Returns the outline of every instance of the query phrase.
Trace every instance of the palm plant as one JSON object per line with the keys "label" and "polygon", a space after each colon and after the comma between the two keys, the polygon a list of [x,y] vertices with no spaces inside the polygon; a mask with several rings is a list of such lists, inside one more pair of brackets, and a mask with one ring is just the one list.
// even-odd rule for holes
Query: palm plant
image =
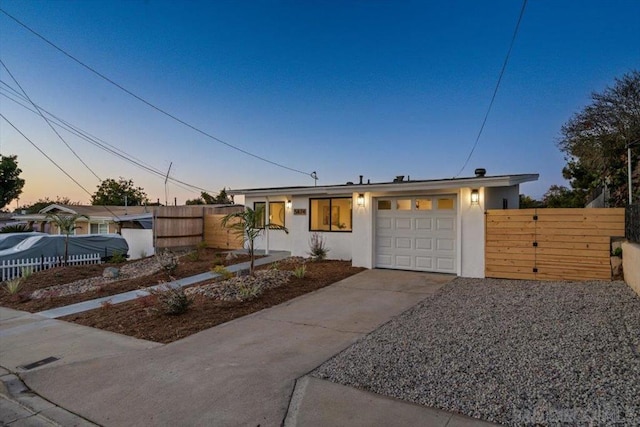
{"label": "palm plant", "polygon": [[75,224],[78,219],[83,218],[89,219],[84,215],[75,214],[71,215],[57,214],[47,214],[46,217],[47,220],[55,224],[58,228],[61,234],[65,234],[65,244],[64,261],[64,265],[67,266],[68,262],[68,247],[69,235],[76,229],[80,227]]}
{"label": "palm plant", "polygon": [[247,207],[244,211],[231,213],[224,216],[222,220],[222,226],[229,229],[243,240],[243,244],[248,242],[248,251],[250,258],[250,265],[249,274],[255,277],[254,268],[254,243],[256,238],[267,228],[271,230],[283,230],[288,234],[287,228],[283,226],[269,223],[261,225],[267,221],[263,221],[264,215],[264,207],[261,206],[254,210]]}

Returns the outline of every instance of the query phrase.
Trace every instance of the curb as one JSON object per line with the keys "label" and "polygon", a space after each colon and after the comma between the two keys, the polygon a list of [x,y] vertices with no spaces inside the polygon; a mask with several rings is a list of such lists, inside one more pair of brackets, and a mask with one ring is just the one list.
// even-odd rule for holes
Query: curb
{"label": "curb", "polygon": [[3,408],[0,424],[5,425],[14,424],[36,426],[93,427],[98,425],[60,407],[36,394],[27,387],[18,376],[0,367],[0,404]]}

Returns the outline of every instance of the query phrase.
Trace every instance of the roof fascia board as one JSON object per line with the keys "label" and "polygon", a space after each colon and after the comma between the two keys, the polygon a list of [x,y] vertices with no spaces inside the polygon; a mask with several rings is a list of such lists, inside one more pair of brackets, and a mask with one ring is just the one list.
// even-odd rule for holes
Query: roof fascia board
{"label": "roof fascia board", "polygon": [[60,205],[56,204],[52,204],[48,206],[39,211],[39,213],[45,214],[55,209],[71,214],[78,214],[78,212],[77,212],[72,209],[65,206]]}
{"label": "roof fascia board", "polygon": [[300,187],[287,187],[268,189],[227,190],[228,194],[238,194],[247,196],[296,195],[327,195],[348,194],[356,192],[382,192],[427,191],[445,189],[480,187],[500,187],[511,186],[537,180],[540,174],[528,174],[524,175],[513,175],[493,177],[485,177],[465,179],[440,180],[428,181],[407,181],[399,183],[367,184],[342,185],[338,186]]}

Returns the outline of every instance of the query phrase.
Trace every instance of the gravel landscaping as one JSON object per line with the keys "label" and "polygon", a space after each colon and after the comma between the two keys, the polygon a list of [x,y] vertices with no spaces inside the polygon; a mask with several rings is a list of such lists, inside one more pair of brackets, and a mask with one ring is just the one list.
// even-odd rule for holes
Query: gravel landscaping
{"label": "gravel landscaping", "polygon": [[640,426],[640,298],[622,282],[545,282],[458,278],[418,305],[364,338],[314,371],[314,376],[377,393],[506,425],[597,425]]}

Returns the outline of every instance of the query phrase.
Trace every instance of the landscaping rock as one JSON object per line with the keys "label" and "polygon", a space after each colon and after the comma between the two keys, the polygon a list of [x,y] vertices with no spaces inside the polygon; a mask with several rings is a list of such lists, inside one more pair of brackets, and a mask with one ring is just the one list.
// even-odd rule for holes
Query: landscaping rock
{"label": "landscaping rock", "polygon": [[228,261],[232,261],[236,259],[238,257],[235,253],[231,252],[229,252],[226,256],[226,260]]}
{"label": "landscaping rock", "polygon": [[107,267],[103,272],[102,277],[108,279],[115,279],[119,277],[120,275],[120,269],[115,267]]}
{"label": "landscaping rock", "polygon": [[622,278],[623,273],[622,268],[622,258],[618,256],[611,256],[611,261],[612,277],[617,280]]}

